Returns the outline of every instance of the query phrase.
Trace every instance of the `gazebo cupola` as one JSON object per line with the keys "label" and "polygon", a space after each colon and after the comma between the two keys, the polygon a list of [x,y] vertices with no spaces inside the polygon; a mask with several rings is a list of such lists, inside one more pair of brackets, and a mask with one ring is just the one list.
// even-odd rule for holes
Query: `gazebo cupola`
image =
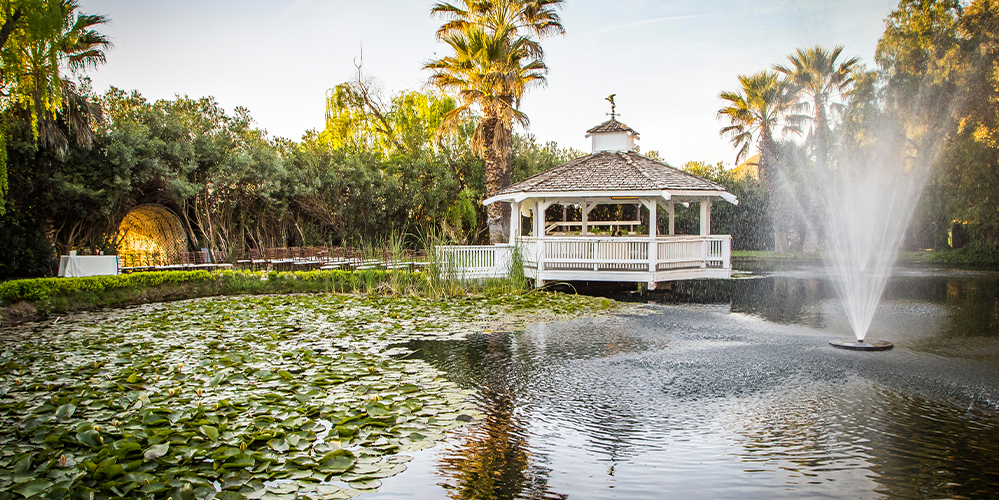
{"label": "gazebo cupola", "polygon": [[614,102],[614,93],[606,99],[612,104],[611,119],[600,124],[586,131],[586,138],[591,138],[591,152],[596,153],[606,151],[621,151],[626,152],[635,151],[635,140],[639,140],[639,133],[635,131],[626,125],[616,120],[616,105]]}

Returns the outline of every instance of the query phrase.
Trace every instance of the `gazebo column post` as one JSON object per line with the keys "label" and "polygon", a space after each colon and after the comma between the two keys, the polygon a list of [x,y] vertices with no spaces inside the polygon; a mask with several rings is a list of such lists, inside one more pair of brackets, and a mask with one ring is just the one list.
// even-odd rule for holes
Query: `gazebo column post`
{"label": "gazebo column post", "polygon": [[518,244],[516,240],[521,236],[521,216],[520,202],[516,201],[511,201],[511,210],[510,229],[509,244],[514,245]]}
{"label": "gazebo column post", "polygon": [[708,199],[702,199],[699,204],[700,206],[700,236],[710,236],[710,223],[712,202]]}
{"label": "gazebo column post", "polygon": [[675,201],[670,200],[668,205],[667,210],[669,217],[669,222],[668,233],[671,237],[675,235]]}
{"label": "gazebo column post", "polygon": [[581,219],[582,217],[581,235],[584,236],[588,234],[588,215],[590,208],[588,203],[584,198],[581,202]]}
{"label": "gazebo column post", "polygon": [[534,199],[534,205],[533,234],[534,238],[540,238],[543,236],[541,232],[541,228],[543,223],[543,213],[541,213],[541,203],[539,199]]}
{"label": "gazebo column post", "polygon": [[545,257],[546,252],[545,223],[545,211],[553,202],[543,199],[535,199],[535,206],[534,234],[537,239],[536,255],[537,265],[535,283],[536,287],[540,288],[544,285]]}
{"label": "gazebo column post", "polygon": [[658,246],[657,237],[657,206],[658,204],[656,200],[649,200],[646,204],[649,211],[649,236],[650,238],[648,250],[649,270],[653,274],[650,289],[654,289],[655,285],[654,273],[657,271]]}
{"label": "gazebo column post", "polygon": [[705,238],[702,242],[703,253],[702,258],[701,268],[706,268],[707,260],[709,253],[710,253],[709,248],[710,243],[706,237],[710,235],[711,200],[704,198],[699,202],[700,210],[700,235]]}

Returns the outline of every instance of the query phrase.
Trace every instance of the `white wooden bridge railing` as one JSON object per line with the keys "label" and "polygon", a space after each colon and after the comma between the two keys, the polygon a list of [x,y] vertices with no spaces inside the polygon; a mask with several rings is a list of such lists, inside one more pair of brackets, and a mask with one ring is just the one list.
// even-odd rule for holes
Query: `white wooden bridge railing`
{"label": "white wooden bridge railing", "polygon": [[461,246],[440,246],[436,248],[439,266],[442,272],[461,278],[494,278],[509,276],[513,247],[509,245],[493,245],[489,246],[481,245],[463,245]]}

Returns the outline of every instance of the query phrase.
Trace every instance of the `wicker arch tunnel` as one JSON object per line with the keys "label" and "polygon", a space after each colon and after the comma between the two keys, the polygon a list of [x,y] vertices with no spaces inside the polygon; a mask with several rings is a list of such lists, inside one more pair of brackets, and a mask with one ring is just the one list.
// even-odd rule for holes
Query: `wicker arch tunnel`
{"label": "wicker arch tunnel", "polygon": [[180,220],[176,215],[164,206],[156,204],[146,204],[135,207],[124,218],[118,228],[118,252],[122,267],[131,267],[165,265],[179,262],[181,253],[187,250],[188,240]]}

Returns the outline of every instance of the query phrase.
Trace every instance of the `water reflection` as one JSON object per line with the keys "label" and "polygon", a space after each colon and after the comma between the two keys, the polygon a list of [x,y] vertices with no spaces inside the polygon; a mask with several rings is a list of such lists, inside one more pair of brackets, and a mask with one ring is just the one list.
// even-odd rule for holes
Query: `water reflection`
{"label": "water reflection", "polygon": [[463,341],[418,341],[408,346],[464,386],[476,389],[476,403],[486,417],[461,433],[433,458],[435,489],[416,496],[463,499],[618,498],[774,498],[809,497],[988,498],[999,481],[999,306],[999,280],[989,276],[901,275],[890,281],[876,327],[900,347],[888,353],[848,353],[827,348],[827,332],[840,328],[849,331],[831,284],[822,274],[799,273],[747,280],[685,283],[666,294],[644,297],[679,306],[657,307],[651,315],[532,326],[521,332],[482,332]]}
{"label": "water reflection", "polygon": [[527,440],[528,436],[515,402],[515,396],[509,392],[500,392],[487,386],[481,390],[477,399],[478,406],[485,412],[485,419],[473,427],[442,452],[438,468],[439,472],[445,479],[443,485],[449,498],[467,500],[502,500],[519,498],[536,499],[563,499],[568,497],[550,491],[548,481],[551,470],[541,465],[544,458],[536,453],[530,454]]}
{"label": "water reflection", "polygon": [[[664,304],[707,303],[730,304],[731,311],[756,316],[775,323],[803,325],[819,329],[842,329],[842,306],[831,281],[821,268],[797,272],[731,281],[713,280],[690,281],[675,283],[671,290],[649,294],[639,299]],[[957,273],[950,275],[936,271],[903,269],[889,281],[882,299],[882,309],[897,304],[944,305],[947,318],[939,325],[945,332],[932,331],[934,335],[941,333],[950,338],[989,337],[999,336],[999,278],[993,273]],[[629,298],[618,294],[616,298]]]}
{"label": "water reflection", "polygon": [[736,428],[746,439],[739,459],[750,465],[747,472],[781,469],[788,477],[788,484],[820,484],[835,480],[841,490],[845,484],[857,483],[857,476],[874,480],[873,492],[895,498],[986,498],[992,496],[999,481],[999,469],[993,468],[995,451],[999,449],[999,427],[994,414],[973,409],[961,410],[951,405],[857,381],[842,386],[796,391],[793,397],[783,396],[747,407]]}
{"label": "water reflection", "polygon": [[485,418],[470,428],[454,444],[449,444],[441,454],[438,467],[448,498],[467,500],[506,500],[518,498],[535,499],[563,499],[567,496],[553,493],[548,486],[550,470],[542,465],[546,459],[543,454],[529,451],[528,434],[523,419],[524,405],[518,401],[517,373],[521,371],[512,369],[511,363],[516,357],[514,353],[517,348],[508,335],[498,333],[480,337],[481,343],[469,343],[464,350],[441,350],[442,342],[422,342],[414,346],[427,356],[439,359],[446,357],[452,365],[466,368],[460,380],[478,379],[482,385],[475,398],[478,408],[485,414]]}

